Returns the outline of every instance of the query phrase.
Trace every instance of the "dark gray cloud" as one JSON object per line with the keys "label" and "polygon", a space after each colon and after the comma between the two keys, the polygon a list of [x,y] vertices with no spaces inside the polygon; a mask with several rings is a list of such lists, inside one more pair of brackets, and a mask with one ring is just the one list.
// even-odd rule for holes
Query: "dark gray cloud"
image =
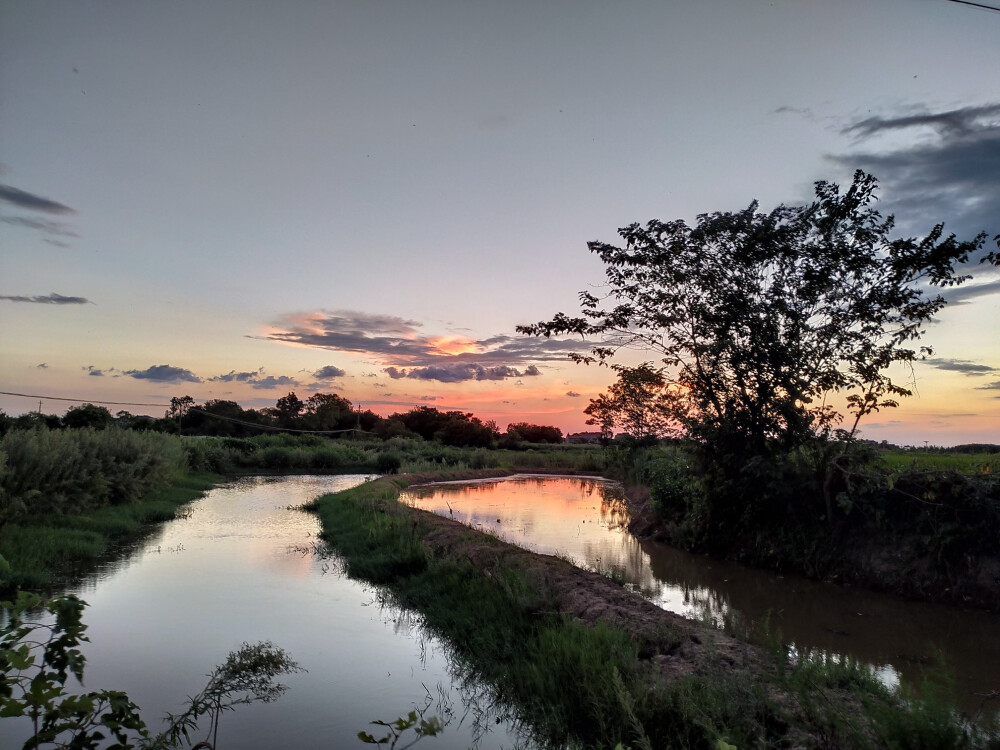
{"label": "dark gray cloud", "polygon": [[87,368],[89,376],[99,377],[103,377],[105,374],[103,370],[95,368],[92,366]]}
{"label": "dark gray cloud", "polygon": [[431,380],[448,383],[471,381],[496,381],[527,376],[536,376],[540,374],[537,368],[533,366],[521,371],[509,366],[502,365],[489,367],[472,363],[458,363],[403,369],[390,366],[384,370],[392,379],[410,378],[422,380]]}
{"label": "dark gray cloud", "polygon": [[419,398],[420,401],[430,402],[438,400],[439,397],[435,396],[430,396],[424,395]]}
{"label": "dark gray cloud", "polygon": [[214,382],[241,382],[248,383],[256,381],[262,376],[263,368],[257,371],[241,372],[237,372],[233,370],[228,373],[209,378],[208,380]]}
{"label": "dark gray cloud", "polygon": [[959,372],[969,376],[982,376],[993,372],[997,372],[998,368],[980,364],[965,360],[941,358],[932,358],[924,361],[928,364],[938,369],[949,371]]}
{"label": "dark gray cloud", "polygon": [[254,389],[265,390],[280,387],[298,387],[302,384],[297,379],[287,376],[269,376],[264,374],[264,370],[261,368],[255,371],[238,372],[234,370],[228,373],[208,378],[212,382],[236,382],[248,384]]}
{"label": "dark gray cloud", "polygon": [[42,219],[31,217],[10,216],[0,217],[0,221],[8,224],[38,230],[50,235],[69,237],[79,237],[79,235],[67,228],[65,223],[48,219]]}
{"label": "dark gray cloud", "polygon": [[38,369],[48,369],[48,367],[47,363],[40,363],[35,367]]}
{"label": "dark gray cloud", "polygon": [[979,284],[966,284],[962,286],[944,290],[941,295],[949,304],[958,305],[969,304],[968,300],[970,300],[980,297],[1000,293],[1000,280]]}
{"label": "dark gray cloud", "polygon": [[343,377],[346,375],[346,371],[340,368],[330,365],[331,366],[326,366],[312,373],[312,376],[318,380],[328,380]]}
{"label": "dark gray cloud", "polygon": [[568,397],[575,398],[581,397],[582,394],[571,390],[572,391],[567,391],[565,395]]}
{"label": "dark gray cloud", "polygon": [[[928,231],[934,223],[945,222],[945,230],[965,240],[985,230],[991,238],[1000,232],[1000,102],[943,111],[913,110],[889,116],[873,116],[850,123],[841,132],[856,139],[854,152],[828,157],[850,169],[860,168],[875,175],[881,181],[882,212],[895,214],[899,228],[906,233],[918,234]],[[884,135],[913,135],[909,144],[880,147],[873,141]],[[981,266],[970,270],[989,274],[996,273],[993,267]],[[995,249],[995,244],[988,239],[986,250]]]}
{"label": "dark gray cloud", "polygon": [[53,292],[49,295],[39,296],[17,296],[0,295],[0,300],[5,300],[15,302],[24,302],[42,304],[73,305],[74,304],[94,304],[88,299],[83,297],[69,296],[64,296]]}
{"label": "dark gray cloud", "polygon": [[251,387],[255,389],[266,389],[292,387],[297,387],[301,384],[295,379],[288,376],[266,376],[251,384]]}
{"label": "dark gray cloud", "polygon": [[59,202],[30,193],[8,185],[0,184],[0,200],[11,204],[23,209],[52,214],[75,214],[75,210]]}
{"label": "dark gray cloud", "polygon": [[977,387],[978,390],[1000,390],[1000,380],[992,382],[986,385]]}
{"label": "dark gray cloud", "polygon": [[168,365],[156,365],[143,370],[123,370],[122,374],[136,379],[153,381],[154,382],[190,382],[199,383],[204,381],[189,370]]}

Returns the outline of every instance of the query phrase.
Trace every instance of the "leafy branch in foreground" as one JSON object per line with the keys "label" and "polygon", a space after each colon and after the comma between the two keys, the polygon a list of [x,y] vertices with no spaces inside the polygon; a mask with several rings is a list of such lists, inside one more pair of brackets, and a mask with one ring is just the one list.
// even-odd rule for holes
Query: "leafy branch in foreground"
{"label": "leafy branch in foreground", "polygon": [[[82,683],[85,658],[78,645],[88,640],[81,617],[86,603],[73,595],[60,596],[43,603],[40,596],[21,592],[16,602],[0,602],[4,623],[0,633],[0,718],[26,717],[31,723],[31,734],[21,749],[104,747],[113,750],[136,748],[173,748],[188,740],[200,717],[210,716],[209,734],[214,738],[221,712],[248,703],[274,701],[287,689],[274,681],[277,676],[302,670],[286,652],[270,643],[244,644],[213,671],[205,688],[189,702],[189,709],[176,716],[168,716],[169,726],[163,733],[152,737],[135,704],[121,691],[104,690],[70,695],[64,686],[70,674]],[[51,623],[28,622],[26,614],[42,606],[55,617]]]}
{"label": "leafy branch in foreground", "polygon": [[168,728],[150,744],[149,748],[171,748],[190,740],[190,733],[197,729],[199,717],[210,716],[208,736],[212,736],[211,745],[215,746],[219,722],[222,712],[234,710],[236,706],[260,702],[267,703],[276,701],[288,687],[273,680],[280,675],[303,671],[301,667],[283,650],[268,642],[253,644],[244,643],[238,650],[229,653],[227,660],[209,675],[209,681],[200,693],[189,699],[189,708],[181,714],[167,716]]}

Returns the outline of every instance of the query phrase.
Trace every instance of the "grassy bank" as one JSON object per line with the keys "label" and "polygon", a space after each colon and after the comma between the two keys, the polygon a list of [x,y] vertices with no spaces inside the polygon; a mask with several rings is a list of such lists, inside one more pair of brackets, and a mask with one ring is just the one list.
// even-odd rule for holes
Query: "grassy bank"
{"label": "grassy bank", "polygon": [[218,477],[192,473],[184,442],[173,436],[113,429],[48,430],[40,428],[9,432],[0,439],[0,591],[6,594],[18,588],[33,589],[50,588],[107,554],[112,545],[136,534],[148,524],[173,518],[178,507],[203,493]]}
{"label": "grassy bank", "polygon": [[621,476],[648,489],[648,508],[636,507],[634,531],[638,536],[655,538],[681,548],[781,572],[791,572],[916,598],[990,610],[1000,609],[1000,558],[995,541],[1000,537],[1000,480],[995,455],[894,452],[847,451],[835,444],[817,444],[761,460],[725,464],[724,458],[706,466],[695,447],[680,443],[633,451],[618,458]]}
{"label": "grassy bank", "polygon": [[65,579],[76,577],[95,562],[105,557],[115,545],[135,538],[151,524],[173,519],[181,506],[200,496],[221,479],[216,474],[178,474],[172,482],[147,496],[128,504],[91,509],[75,515],[57,514],[40,514],[0,527],[0,552],[6,565],[0,568],[0,595],[7,597],[14,589],[45,590],[60,585]]}
{"label": "grassy bank", "polygon": [[535,555],[445,519],[402,506],[396,499],[406,480],[385,478],[315,501],[326,541],[341,554],[350,575],[380,585],[393,604],[421,612],[428,628],[451,643],[460,673],[487,686],[486,704],[514,710],[531,733],[550,746],[713,748],[765,746],[841,747],[990,747],[988,738],[960,724],[940,705],[891,693],[863,667],[800,656],[794,662],[779,648],[760,650],[662,611],[599,575],[584,572],[557,558]]}

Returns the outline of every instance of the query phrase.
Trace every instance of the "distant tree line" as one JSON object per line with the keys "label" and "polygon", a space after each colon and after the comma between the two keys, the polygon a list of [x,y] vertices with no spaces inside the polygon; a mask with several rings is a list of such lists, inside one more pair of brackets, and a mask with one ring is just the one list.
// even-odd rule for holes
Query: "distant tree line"
{"label": "distant tree line", "polygon": [[564,434],[558,427],[523,423],[511,423],[503,434],[494,420],[484,421],[469,412],[440,410],[427,405],[383,417],[371,411],[358,408],[348,399],[336,394],[316,393],[302,401],[293,391],[277,399],[274,407],[245,408],[233,400],[213,399],[200,404],[190,396],[174,397],[162,418],[133,414],[124,410],[113,413],[105,407],[89,403],[69,408],[62,416],[33,413],[12,417],[0,412],[0,436],[14,429],[27,429],[42,426],[52,429],[94,428],[101,431],[115,425],[130,430],[159,432],[192,436],[251,437],[265,432],[290,431],[324,433],[335,439],[364,433],[386,440],[396,437],[417,438],[457,447],[513,447],[526,443],[562,443]]}

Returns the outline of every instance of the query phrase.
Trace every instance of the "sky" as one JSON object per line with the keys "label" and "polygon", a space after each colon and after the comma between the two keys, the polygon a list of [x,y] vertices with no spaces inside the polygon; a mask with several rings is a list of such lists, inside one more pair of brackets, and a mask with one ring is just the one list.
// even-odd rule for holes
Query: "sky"
{"label": "sky", "polygon": [[[846,185],[859,167],[880,178],[880,211],[895,214],[899,233],[919,236],[941,221],[962,240],[1000,226],[1000,13],[948,0],[709,0],[705,2],[471,1],[336,2],[0,0],[0,392],[0,410],[61,413],[77,399],[160,416],[173,396],[236,400],[246,408],[270,406],[284,394],[336,393],[383,415],[425,405],[472,412],[484,419],[555,425],[568,432],[587,429],[583,408],[614,380],[609,369],[576,365],[566,358],[581,342],[524,338],[514,328],[578,310],[578,293],[599,288],[605,276],[587,241],[617,241],[617,228],[652,219],[694,221],[699,213],[807,202],[818,179]],[[1000,442],[1000,269],[975,264],[971,283],[948,292],[950,303],[924,337],[935,353],[912,371],[915,396],[862,422],[863,436],[906,445]],[[632,351],[632,363],[653,357]]]}

